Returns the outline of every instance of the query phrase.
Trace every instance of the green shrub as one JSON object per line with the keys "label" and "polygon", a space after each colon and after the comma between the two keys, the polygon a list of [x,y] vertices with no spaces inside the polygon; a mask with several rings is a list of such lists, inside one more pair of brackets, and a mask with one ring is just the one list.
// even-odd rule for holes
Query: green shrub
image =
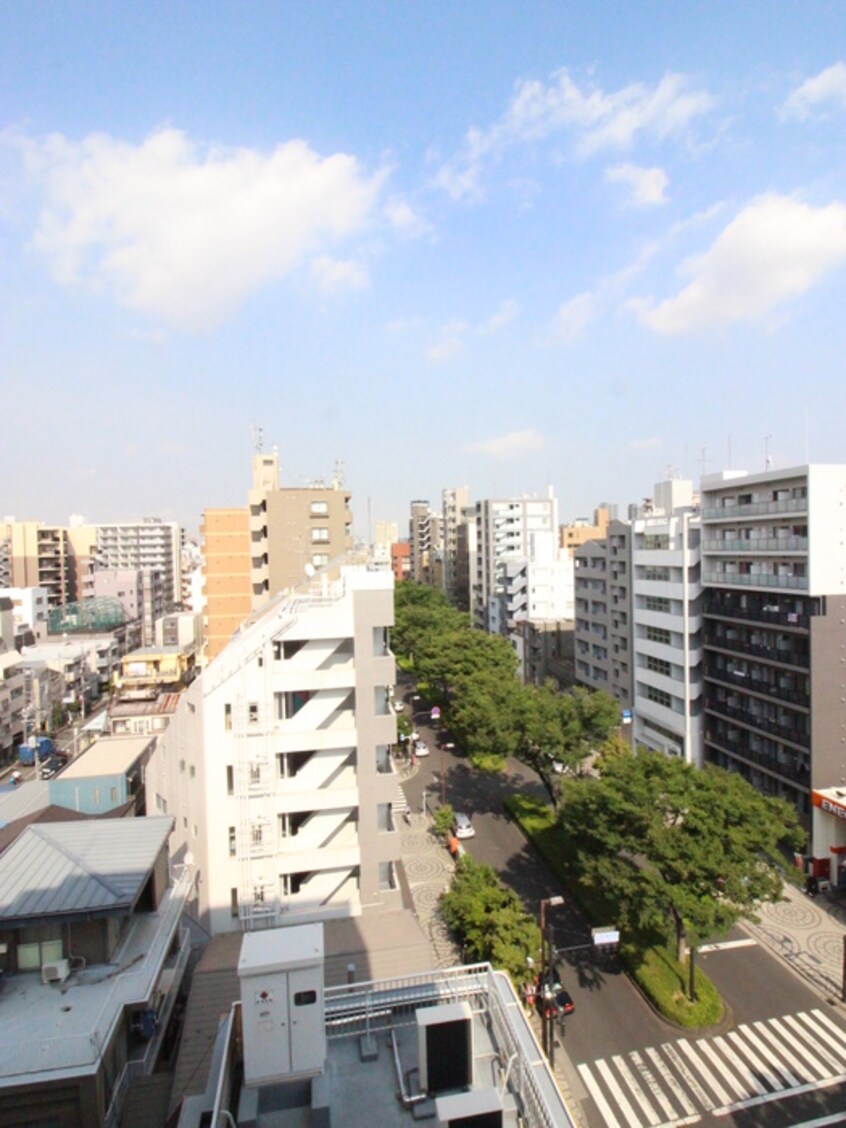
{"label": "green shrub", "polygon": [[436,811],[434,815],[434,826],[436,833],[447,838],[450,834],[454,823],[454,812],[453,807],[449,804],[442,804]]}

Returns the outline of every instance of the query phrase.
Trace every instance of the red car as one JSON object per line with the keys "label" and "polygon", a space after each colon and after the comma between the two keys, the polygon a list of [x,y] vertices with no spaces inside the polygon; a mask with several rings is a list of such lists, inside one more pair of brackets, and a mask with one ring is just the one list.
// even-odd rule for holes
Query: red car
{"label": "red car", "polygon": [[541,1017],[559,1019],[574,1013],[575,1005],[569,992],[559,983],[554,983],[551,988],[547,987],[537,995],[537,1008]]}

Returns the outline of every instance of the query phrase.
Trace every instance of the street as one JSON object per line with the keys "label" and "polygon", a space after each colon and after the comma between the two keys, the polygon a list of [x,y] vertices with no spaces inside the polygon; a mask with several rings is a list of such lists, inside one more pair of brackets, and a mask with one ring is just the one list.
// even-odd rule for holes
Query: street
{"label": "street", "polygon": [[[702,967],[716,984],[727,1004],[727,1013],[717,1028],[687,1033],[660,1018],[625,973],[588,950],[561,956],[562,980],[575,1002],[575,1011],[558,1037],[557,1064],[591,1128],[632,1128],[676,1124],[790,1125],[837,1116],[846,1110],[846,1028],[842,1009],[823,1000],[767,950],[739,929],[699,957]],[[541,784],[527,767],[513,760],[500,775],[476,771],[460,752],[438,750],[439,722],[431,725],[421,702],[415,702],[414,725],[433,750],[404,786],[410,803],[419,810],[425,790],[429,809],[435,809],[443,792],[448,803],[472,816],[476,835],[462,844],[475,859],[491,864],[535,915],[542,899],[561,893],[541,860],[504,813],[503,799],[517,790],[544,795]],[[548,910],[557,949],[590,942],[590,930],[576,907],[566,903]]]}

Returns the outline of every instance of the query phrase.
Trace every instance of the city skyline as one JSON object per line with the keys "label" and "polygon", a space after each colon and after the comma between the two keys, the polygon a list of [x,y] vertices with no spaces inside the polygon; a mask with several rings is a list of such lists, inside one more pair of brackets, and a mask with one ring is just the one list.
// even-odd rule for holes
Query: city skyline
{"label": "city skyline", "polygon": [[443,487],[467,484],[473,499],[556,492],[562,522],[590,516],[603,500],[625,509],[671,472],[691,478],[729,466],[750,470],[846,460],[840,424],[846,400],[842,371],[846,220],[846,63],[839,54],[846,13],[837,5],[667,6],[644,2],[616,11],[573,5],[400,6],[378,3],[208,9],[195,3],[118,10],[103,4],[6,6],[0,13],[0,364],[7,417],[2,515],[62,524],[76,511],[93,523],[153,514],[195,530],[206,507],[244,504],[257,425],[267,450],[278,446],[283,486],[330,480],[341,463],[359,539],[384,519],[406,529],[410,500],[424,497],[438,510]]}

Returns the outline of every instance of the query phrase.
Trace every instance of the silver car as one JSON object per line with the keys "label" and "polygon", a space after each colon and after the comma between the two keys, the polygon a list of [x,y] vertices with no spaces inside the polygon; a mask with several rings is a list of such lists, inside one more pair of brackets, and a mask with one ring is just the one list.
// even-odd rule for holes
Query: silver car
{"label": "silver car", "polygon": [[470,816],[463,812],[455,812],[454,817],[454,833],[456,838],[461,839],[467,839],[475,836],[475,831]]}

